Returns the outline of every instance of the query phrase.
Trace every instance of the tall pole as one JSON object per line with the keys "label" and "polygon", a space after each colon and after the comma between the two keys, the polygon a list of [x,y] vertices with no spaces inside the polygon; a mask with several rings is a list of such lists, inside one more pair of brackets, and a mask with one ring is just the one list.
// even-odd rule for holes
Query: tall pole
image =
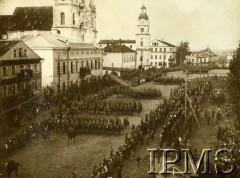
{"label": "tall pole", "polygon": [[186,79],[185,84],[186,82],[185,87],[185,119],[187,119],[187,85],[188,81],[187,83],[188,78],[187,74],[188,76],[188,72],[186,68]]}
{"label": "tall pole", "polygon": [[202,59],[200,57],[200,81],[201,79],[201,69],[202,63]]}
{"label": "tall pole", "polygon": [[[60,89],[60,81],[61,83],[60,78],[60,58],[58,55],[58,98],[59,110],[59,114],[61,114],[61,97],[60,94],[61,96]],[[60,118],[61,120],[61,115]]]}

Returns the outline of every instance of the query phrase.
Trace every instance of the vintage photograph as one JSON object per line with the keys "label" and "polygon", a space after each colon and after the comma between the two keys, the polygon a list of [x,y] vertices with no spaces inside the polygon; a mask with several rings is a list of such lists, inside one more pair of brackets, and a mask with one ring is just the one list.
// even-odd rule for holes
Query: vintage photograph
{"label": "vintage photograph", "polygon": [[0,0],[0,178],[240,178],[240,4],[240,0],[35,0]]}

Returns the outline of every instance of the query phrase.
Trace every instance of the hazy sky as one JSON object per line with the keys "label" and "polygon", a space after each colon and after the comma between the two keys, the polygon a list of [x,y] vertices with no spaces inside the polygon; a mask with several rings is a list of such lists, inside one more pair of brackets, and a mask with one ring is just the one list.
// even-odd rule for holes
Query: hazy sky
{"label": "hazy sky", "polygon": [[[214,49],[235,49],[237,46],[240,39],[240,0],[95,0],[95,4],[97,8],[97,16],[98,40],[103,39],[135,39],[135,36],[137,28],[137,21],[141,6],[144,4],[147,8],[147,13],[150,19],[150,27],[151,39],[164,39],[164,40],[177,45],[182,41],[189,41],[191,49],[200,49],[208,46]],[[54,2],[50,0],[3,0],[6,2],[0,4],[0,14],[7,14],[12,13],[16,6],[50,5]]]}

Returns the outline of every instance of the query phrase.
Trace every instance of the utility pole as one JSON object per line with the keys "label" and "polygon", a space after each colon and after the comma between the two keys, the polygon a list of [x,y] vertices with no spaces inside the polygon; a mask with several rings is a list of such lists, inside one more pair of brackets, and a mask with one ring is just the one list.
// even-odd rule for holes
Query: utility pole
{"label": "utility pole", "polygon": [[[60,81],[61,83],[60,79],[61,75],[60,77],[60,58],[58,55],[58,98],[59,112],[60,116],[61,114],[61,100],[60,85]],[[61,115],[60,118],[61,120]]]}
{"label": "utility pole", "polygon": [[185,119],[187,119],[187,86],[188,80],[187,82],[188,78],[188,75],[187,77],[188,73],[187,68],[186,70],[186,77],[185,81],[186,79],[185,84]]}

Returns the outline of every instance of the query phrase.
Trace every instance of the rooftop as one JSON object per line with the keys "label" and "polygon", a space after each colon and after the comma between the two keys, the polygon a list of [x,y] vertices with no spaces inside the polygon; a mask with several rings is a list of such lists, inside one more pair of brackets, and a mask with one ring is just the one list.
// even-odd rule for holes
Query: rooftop
{"label": "rooftop", "polygon": [[11,49],[17,44],[21,41],[18,40],[15,41],[11,40],[13,41],[5,40],[0,40],[0,56],[1,56],[7,52]]}
{"label": "rooftop", "polygon": [[3,27],[4,24],[4,29],[8,31],[15,31],[22,30],[20,31],[35,30],[42,30],[47,31],[51,30],[51,29],[53,22],[53,7],[51,6],[43,6],[39,7],[17,7],[14,12],[13,15],[1,15],[0,18],[0,23]]}
{"label": "rooftop", "polygon": [[104,48],[104,52],[115,53],[119,53],[130,52],[135,53],[135,51],[128,47],[124,45],[109,45]]}
{"label": "rooftop", "polygon": [[100,39],[99,44],[120,44],[120,41],[122,44],[131,43],[136,43],[136,40],[124,40],[118,39],[120,40],[101,40]]}

